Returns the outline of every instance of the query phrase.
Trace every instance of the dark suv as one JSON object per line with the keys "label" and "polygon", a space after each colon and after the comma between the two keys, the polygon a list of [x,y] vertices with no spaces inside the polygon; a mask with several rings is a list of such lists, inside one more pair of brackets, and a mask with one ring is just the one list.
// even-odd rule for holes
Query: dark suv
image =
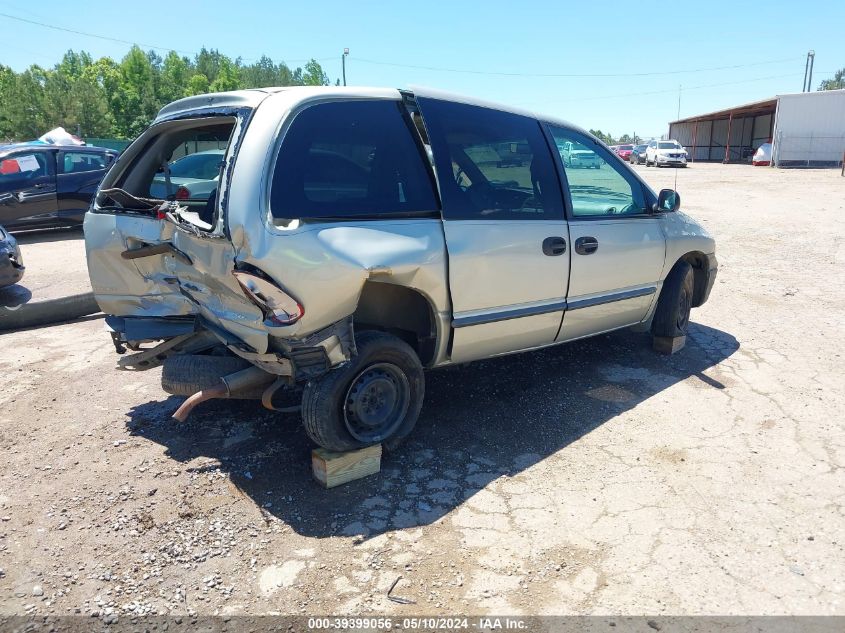
{"label": "dark suv", "polygon": [[0,223],[10,230],[80,225],[97,186],[119,152],[105,148],[70,145],[66,146],[42,144],[15,144],[0,147]]}

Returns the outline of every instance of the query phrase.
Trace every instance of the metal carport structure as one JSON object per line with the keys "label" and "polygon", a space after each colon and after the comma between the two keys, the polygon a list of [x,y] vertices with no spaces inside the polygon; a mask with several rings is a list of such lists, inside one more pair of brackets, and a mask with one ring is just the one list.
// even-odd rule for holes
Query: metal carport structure
{"label": "metal carport structure", "polygon": [[670,123],[669,138],[675,139],[687,148],[692,161],[718,161],[725,162],[750,160],[750,157],[759,145],[772,140],[778,98],[771,98],[705,114],[685,118]]}

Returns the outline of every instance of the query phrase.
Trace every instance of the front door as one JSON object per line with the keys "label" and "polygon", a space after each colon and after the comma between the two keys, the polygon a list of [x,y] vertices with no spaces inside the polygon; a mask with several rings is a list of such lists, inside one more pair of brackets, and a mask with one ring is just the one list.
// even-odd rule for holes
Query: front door
{"label": "front door", "polygon": [[449,262],[449,283],[453,313],[452,361],[461,362],[516,350],[550,344],[555,341],[564,310],[569,274],[570,249],[560,185],[549,147],[538,120],[487,108],[416,96],[430,140],[440,189]]}
{"label": "front door", "polygon": [[569,215],[570,238],[572,243],[571,272],[567,300],[567,312],[557,340],[570,340],[638,323],[646,317],[655,295],[665,256],[665,239],[658,220],[647,208],[644,188],[628,166],[610,152],[599,142],[578,132],[561,127],[551,126],[550,131],[558,147],[570,143],[573,151],[594,154],[598,160],[578,166],[569,161],[562,161],[570,204]]}
{"label": "front door", "polygon": [[10,229],[32,226],[51,221],[56,212],[55,160],[52,152],[29,149],[9,154],[0,160],[0,223]]}

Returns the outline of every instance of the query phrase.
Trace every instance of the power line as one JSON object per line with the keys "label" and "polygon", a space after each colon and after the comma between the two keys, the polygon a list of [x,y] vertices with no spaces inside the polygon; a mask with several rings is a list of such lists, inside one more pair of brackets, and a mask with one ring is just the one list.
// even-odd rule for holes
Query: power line
{"label": "power line", "polygon": [[[677,88],[668,89],[642,92],[608,95],[604,95],[592,97],[565,99],[559,101],[564,102],[576,102],[607,99],[614,99],[627,97],[642,96],[660,94],[677,93]],[[777,75],[734,81],[685,87],[683,87],[683,91],[693,90],[731,85],[782,78],[793,77],[801,73],[791,73],[787,74]]]}
{"label": "power line", "polygon": [[792,62],[804,57],[793,57],[742,64],[710,67],[684,70],[616,73],[536,73],[489,71],[473,69],[463,69],[427,66],[403,64],[361,58],[356,56],[354,61],[372,64],[428,71],[497,76],[548,78],[608,78],[631,77],[658,76],[672,75],[744,68],[765,65]]}
{"label": "power line", "polygon": [[143,46],[147,48],[162,50],[173,50],[176,52],[186,54],[194,54],[190,51],[186,51],[170,47],[164,47],[141,42],[135,42],[118,38],[90,33],[64,27],[49,24],[25,18],[15,16],[4,13],[0,13],[0,17],[4,17],[13,20],[55,30],[94,38],[118,43]]}
{"label": "power line", "polygon": [[[137,45],[145,48],[166,51],[174,51],[181,54],[188,55],[196,55],[197,51],[190,51],[140,42],[91,33],[45,23],[4,13],[0,13],[1,17],[49,29],[103,40],[133,46]],[[294,63],[306,63],[312,59],[291,59],[282,61]],[[334,56],[320,58],[316,61],[323,61],[334,59]],[[243,61],[258,61],[254,58],[242,58]]]}

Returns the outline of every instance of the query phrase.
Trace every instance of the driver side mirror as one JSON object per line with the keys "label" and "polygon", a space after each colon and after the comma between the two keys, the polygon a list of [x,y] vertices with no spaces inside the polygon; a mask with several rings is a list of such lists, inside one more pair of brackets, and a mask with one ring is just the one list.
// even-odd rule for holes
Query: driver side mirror
{"label": "driver side mirror", "polygon": [[679,193],[671,189],[662,189],[659,193],[657,202],[653,206],[654,213],[675,212],[680,208],[680,202],[681,202]]}

